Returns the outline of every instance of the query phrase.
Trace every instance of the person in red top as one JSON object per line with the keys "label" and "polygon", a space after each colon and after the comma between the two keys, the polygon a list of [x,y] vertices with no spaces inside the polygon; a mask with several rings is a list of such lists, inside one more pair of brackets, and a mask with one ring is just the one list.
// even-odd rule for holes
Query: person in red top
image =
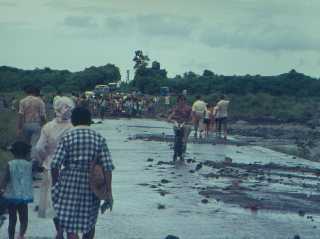
{"label": "person in red top", "polygon": [[174,140],[174,152],[173,161],[175,162],[177,160],[178,156],[182,162],[183,160],[186,152],[187,140],[189,135],[191,131],[191,125],[190,125],[192,109],[189,105],[187,105],[185,96],[181,95],[177,97],[177,102],[176,106],[172,109],[171,113],[168,118],[169,121],[175,123],[174,128],[175,139]]}

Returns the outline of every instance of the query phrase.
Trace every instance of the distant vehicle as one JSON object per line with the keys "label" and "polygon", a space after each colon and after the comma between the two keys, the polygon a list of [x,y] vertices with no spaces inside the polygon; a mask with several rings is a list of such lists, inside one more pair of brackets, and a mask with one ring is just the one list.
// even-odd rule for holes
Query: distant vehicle
{"label": "distant vehicle", "polygon": [[160,90],[160,95],[163,96],[168,96],[169,94],[169,88],[167,87],[161,87]]}
{"label": "distant vehicle", "polygon": [[85,91],[85,95],[87,99],[95,96],[95,93],[92,91]]}
{"label": "distant vehicle", "polygon": [[108,84],[110,91],[114,91],[119,87],[118,83],[114,83],[116,82],[112,83],[108,83]]}
{"label": "distant vehicle", "polygon": [[104,95],[109,93],[110,91],[110,87],[107,85],[96,85],[94,91],[95,95]]}

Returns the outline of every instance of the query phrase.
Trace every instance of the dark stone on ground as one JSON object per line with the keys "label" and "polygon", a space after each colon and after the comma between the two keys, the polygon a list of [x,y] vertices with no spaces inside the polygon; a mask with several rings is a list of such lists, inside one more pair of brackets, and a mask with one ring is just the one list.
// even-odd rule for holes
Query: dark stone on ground
{"label": "dark stone on ground", "polygon": [[209,202],[208,199],[203,199],[201,201],[203,204],[207,204]]}
{"label": "dark stone on ground", "polygon": [[158,160],[157,165],[172,165],[173,164],[170,160],[169,162],[167,161],[159,161]]}
{"label": "dark stone on ground", "polygon": [[201,164],[203,163],[199,163],[198,165],[197,163],[195,170],[197,171],[201,169],[203,165]]}
{"label": "dark stone on ground", "polygon": [[163,179],[162,178],[161,183],[165,184],[170,183],[170,181],[166,179]]}
{"label": "dark stone on ground", "polygon": [[225,157],[224,162],[224,164],[231,164],[233,160],[233,159],[229,157]]}
{"label": "dark stone on ground", "polygon": [[179,237],[173,235],[169,235],[164,239],[179,239]]}
{"label": "dark stone on ground", "polygon": [[159,203],[157,208],[160,210],[162,210],[166,208],[165,205],[161,204],[160,205]]}
{"label": "dark stone on ground", "polygon": [[195,173],[195,170],[191,170],[188,172],[192,173]]}
{"label": "dark stone on ground", "polygon": [[147,162],[153,162],[155,160],[151,158],[149,158],[148,157]]}
{"label": "dark stone on ground", "polygon": [[137,185],[141,186],[149,186],[149,184],[147,183],[141,183]]}

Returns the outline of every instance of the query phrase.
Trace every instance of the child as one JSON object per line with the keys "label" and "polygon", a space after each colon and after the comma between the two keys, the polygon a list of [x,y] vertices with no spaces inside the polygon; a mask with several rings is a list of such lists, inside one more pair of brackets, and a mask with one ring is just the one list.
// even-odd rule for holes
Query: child
{"label": "child", "polygon": [[207,104],[207,108],[204,113],[204,119],[203,119],[205,135],[207,138],[209,135],[209,131],[211,130],[212,118],[212,106],[209,104]]}
{"label": "child", "polygon": [[34,202],[33,201],[32,174],[32,163],[27,160],[29,154],[31,150],[31,146],[21,141],[17,141],[12,145],[11,150],[12,154],[14,155],[14,159],[8,163],[4,178],[0,183],[0,196],[3,196],[3,199],[6,204],[8,208],[9,216],[9,225],[8,229],[9,239],[14,239],[15,235],[15,230],[17,219],[17,214],[19,215],[20,227],[19,239],[23,239],[27,229],[28,223],[28,203]]}

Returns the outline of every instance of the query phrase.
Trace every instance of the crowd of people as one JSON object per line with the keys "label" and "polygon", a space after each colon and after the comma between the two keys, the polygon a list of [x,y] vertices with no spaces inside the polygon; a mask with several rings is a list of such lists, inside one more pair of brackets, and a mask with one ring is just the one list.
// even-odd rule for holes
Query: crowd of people
{"label": "crowd of people", "polygon": [[157,96],[150,96],[134,94],[117,93],[119,92],[106,95],[84,95],[72,94],[72,98],[77,106],[81,106],[89,109],[93,116],[99,118],[103,119],[107,116],[123,116],[130,117],[151,116],[155,114],[157,109],[160,107],[160,98]]}
{"label": "crowd of people", "polygon": [[[0,202],[6,204],[9,212],[9,225],[8,229],[9,239],[15,239],[15,230],[18,216],[20,221],[19,239],[24,239],[28,224],[28,204],[34,201],[32,185],[32,180],[34,173],[41,173],[41,181],[37,209],[39,218],[52,218],[56,231],[56,239],[62,239],[66,233],[68,239],[74,239],[79,238],[79,232],[84,239],[94,238],[95,230],[99,209],[112,209],[113,202],[112,191],[112,172],[114,168],[106,140],[102,135],[90,128],[92,117],[99,117],[103,120],[105,116],[124,115],[130,117],[153,114],[161,107],[159,96],[141,96],[117,93],[106,96],[79,96],[73,93],[70,98],[57,92],[50,105],[55,113],[53,119],[47,122],[48,106],[41,97],[39,89],[31,86],[25,89],[27,96],[19,102],[18,111],[17,140],[10,149],[15,158],[8,163],[4,177],[0,182]],[[185,95],[178,95],[176,104],[172,109],[168,108],[170,97],[165,97],[164,111],[169,111],[168,120],[174,124],[174,132],[175,138],[173,160],[184,160],[189,135],[193,128],[195,138],[207,137],[212,130],[216,131],[218,137],[227,139],[227,122],[229,101],[223,95],[215,106],[205,103],[199,95],[192,106],[188,106]]]}
{"label": "crowd of people", "polygon": [[26,90],[27,96],[20,101],[18,113],[17,140],[11,147],[11,151],[14,157],[7,165],[4,177],[0,182],[0,189],[1,203],[7,205],[9,216],[9,224],[8,231],[9,239],[15,239],[15,230],[18,216],[20,221],[19,239],[25,238],[28,222],[28,204],[34,201],[32,181],[34,171],[42,173],[39,198],[38,215],[42,218],[47,217],[52,218],[57,233],[56,239],[63,239],[65,233],[69,239],[79,238],[79,232],[84,239],[94,238],[96,223],[100,207],[101,199],[105,203],[101,206],[105,209],[112,209],[113,200],[111,184],[113,165],[110,153],[105,138],[89,127],[92,121],[90,110],[81,106],[77,107],[71,98],[63,96],[55,97],[53,104],[55,115],[54,119],[46,123],[47,116],[45,104],[39,95],[39,89],[29,86]]}

